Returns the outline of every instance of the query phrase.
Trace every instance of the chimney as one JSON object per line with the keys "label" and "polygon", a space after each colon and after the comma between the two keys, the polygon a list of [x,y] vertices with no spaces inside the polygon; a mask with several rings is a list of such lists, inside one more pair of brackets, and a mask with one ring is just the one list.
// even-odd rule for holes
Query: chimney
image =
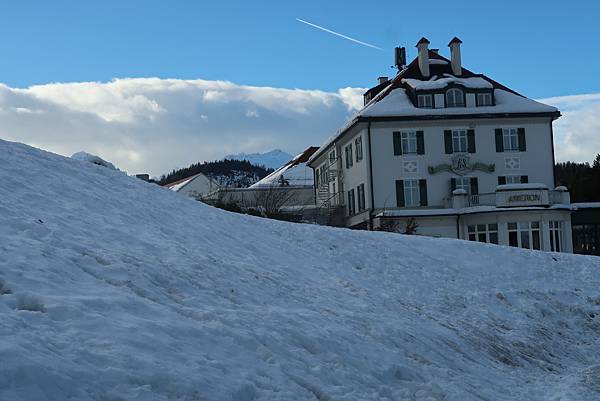
{"label": "chimney", "polygon": [[418,63],[421,73],[425,77],[429,77],[430,73],[429,68],[429,59],[428,46],[430,42],[424,36],[417,42],[416,46],[418,49]]}
{"label": "chimney", "polygon": [[448,45],[450,47],[451,57],[451,67],[454,75],[458,76],[462,75],[461,54],[460,46],[462,42],[458,37],[454,37]]}
{"label": "chimney", "polygon": [[378,84],[382,84],[388,81],[388,77],[386,76],[381,76],[379,77],[378,78]]}

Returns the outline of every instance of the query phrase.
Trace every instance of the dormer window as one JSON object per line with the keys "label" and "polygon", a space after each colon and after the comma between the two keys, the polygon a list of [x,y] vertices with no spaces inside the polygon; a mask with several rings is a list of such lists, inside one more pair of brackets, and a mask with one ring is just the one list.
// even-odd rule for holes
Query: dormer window
{"label": "dormer window", "polygon": [[476,103],[477,107],[487,106],[491,106],[492,104],[492,97],[491,93],[483,92],[485,93],[477,93],[476,98]]}
{"label": "dormer window", "polygon": [[418,95],[417,97],[418,105],[419,108],[433,108],[433,96],[430,94],[426,94],[422,95]]}
{"label": "dormer window", "polygon": [[464,95],[463,91],[459,89],[455,88],[451,88],[453,89],[449,89],[446,93],[446,107],[463,107],[465,106]]}

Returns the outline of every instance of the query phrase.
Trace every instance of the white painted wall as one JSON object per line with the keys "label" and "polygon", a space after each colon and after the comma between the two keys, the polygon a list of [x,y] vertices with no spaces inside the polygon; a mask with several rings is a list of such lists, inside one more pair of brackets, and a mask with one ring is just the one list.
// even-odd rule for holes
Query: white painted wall
{"label": "white painted wall", "polygon": [[[401,179],[427,179],[429,207],[446,207],[446,199],[450,193],[450,177],[460,177],[450,172],[442,172],[432,175],[428,173],[427,167],[446,163],[451,164],[452,154],[445,154],[444,143],[444,130],[460,128],[475,130],[476,153],[469,154],[471,162],[494,163],[497,170],[493,173],[475,171],[465,175],[478,177],[479,193],[493,193],[498,183],[497,179],[498,175],[528,175],[530,183],[544,183],[550,188],[554,188],[551,133],[549,118],[531,119],[463,120],[436,122],[382,122],[372,123],[371,134],[373,160],[374,200],[376,209],[391,208],[396,207],[395,181]],[[424,130],[425,155],[408,155],[394,156],[393,147],[393,132],[403,130]],[[523,152],[496,152],[495,143],[495,128],[523,127],[526,131],[527,150]],[[520,164],[520,168],[511,170],[504,165],[506,157],[518,157]],[[415,173],[407,173],[402,170],[404,161],[416,161],[419,167]]]}

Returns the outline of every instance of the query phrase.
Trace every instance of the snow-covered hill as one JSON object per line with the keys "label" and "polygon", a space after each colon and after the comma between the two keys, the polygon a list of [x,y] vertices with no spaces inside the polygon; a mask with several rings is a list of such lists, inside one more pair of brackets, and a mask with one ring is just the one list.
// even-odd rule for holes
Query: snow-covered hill
{"label": "snow-covered hill", "polygon": [[280,167],[291,160],[293,157],[292,155],[279,149],[276,149],[271,151],[263,153],[243,153],[228,155],[224,157],[224,159],[243,160],[247,160],[252,164],[258,166],[263,166],[267,168],[276,169]]}
{"label": "snow-covered hill", "polygon": [[544,253],[460,241],[354,231],[281,222],[224,212],[101,166],[74,160],[0,140],[0,400],[237,400],[459,400],[600,400],[600,258]]}

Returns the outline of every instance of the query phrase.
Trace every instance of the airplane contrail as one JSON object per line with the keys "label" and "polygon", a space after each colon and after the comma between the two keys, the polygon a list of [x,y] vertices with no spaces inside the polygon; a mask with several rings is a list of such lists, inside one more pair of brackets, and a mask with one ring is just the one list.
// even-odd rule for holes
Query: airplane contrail
{"label": "airplane contrail", "polygon": [[359,44],[372,48],[379,50],[383,50],[383,49],[374,45],[364,42],[358,40],[342,34],[336,32],[317,25],[301,19],[297,18],[295,19],[300,22],[321,30],[332,34],[346,39]]}

